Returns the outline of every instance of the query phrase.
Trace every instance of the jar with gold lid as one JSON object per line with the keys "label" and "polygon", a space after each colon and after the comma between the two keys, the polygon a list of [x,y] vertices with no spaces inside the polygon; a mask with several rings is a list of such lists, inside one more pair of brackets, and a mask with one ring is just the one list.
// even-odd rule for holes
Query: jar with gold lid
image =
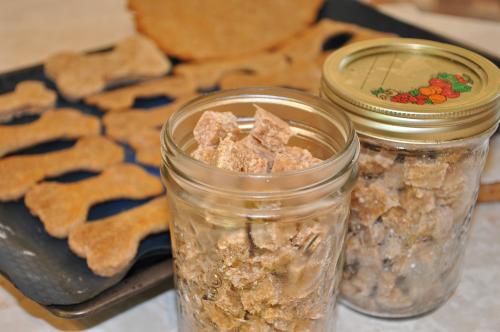
{"label": "jar with gold lid", "polygon": [[459,282],[465,248],[471,225],[471,213],[475,205],[481,172],[487,155],[489,139],[497,128],[500,114],[499,109],[500,74],[498,68],[488,60],[470,51],[450,45],[422,40],[391,38],[357,43],[334,52],[324,64],[321,91],[322,97],[347,113],[353,122],[361,141],[360,175],[353,192],[344,270],[341,292],[344,302],[355,310],[379,317],[411,317],[431,311],[446,301],[455,290]]}

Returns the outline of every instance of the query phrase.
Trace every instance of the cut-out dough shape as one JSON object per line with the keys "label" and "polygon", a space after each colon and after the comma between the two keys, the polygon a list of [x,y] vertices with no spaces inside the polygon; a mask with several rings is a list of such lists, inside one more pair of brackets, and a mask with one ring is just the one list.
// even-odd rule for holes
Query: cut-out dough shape
{"label": "cut-out dough shape", "polygon": [[100,171],[111,165],[121,162],[124,158],[124,150],[121,146],[104,137],[98,136],[81,138],[72,148],[62,150],[48,153],[30,155],[12,156],[0,160],[0,201],[6,201],[20,199],[34,185],[45,178],[57,176],[74,171]]}
{"label": "cut-out dough shape", "polygon": [[137,35],[126,39],[121,42],[111,51],[92,54],[82,54],[71,52],[62,52],[49,57],[45,64],[45,74],[54,81],[62,95],[69,100],[78,100],[91,94],[97,93],[112,85],[125,82],[130,82],[159,77],[167,73],[171,67],[171,63],[152,41],[142,36]]}
{"label": "cut-out dough shape", "polygon": [[110,277],[121,272],[130,265],[136,255],[140,241],[150,235],[168,230],[170,219],[170,213],[166,196],[162,196],[140,206],[113,216],[76,226],[70,233],[68,239],[71,250],[80,257],[86,258],[88,266],[95,274],[106,277]]}
{"label": "cut-out dough shape", "polygon": [[73,227],[85,222],[90,208],[95,204],[112,200],[125,198],[132,199],[142,199],[158,195],[163,192],[161,181],[156,177],[148,173],[139,166],[131,164],[120,164],[107,168],[104,172],[97,176],[73,183],[43,182],[34,186],[25,196],[25,203],[33,215],[38,216],[44,225],[47,232],[51,235],[58,238],[65,238]]}
{"label": "cut-out dough shape", "polygon": [[50,111],[43,113],[39,119],[31,123],[15,125],[0,125],[0,157],[12,152],[39,144],[60,139],[74,139],[86,136],[100,135],[100,123],[99,119],[93,116],[84,114],[74,109],[57,109],[59,110]]}
{"label": "cut-out dough shape", "polygon": [[55,92],[46,88],[42,82],[36,81],[25,81],[17,84],[14,91],[0,95],[0,122],[6,122],[12,119],[26,115],[40,114],[54,107],[57,97]]}

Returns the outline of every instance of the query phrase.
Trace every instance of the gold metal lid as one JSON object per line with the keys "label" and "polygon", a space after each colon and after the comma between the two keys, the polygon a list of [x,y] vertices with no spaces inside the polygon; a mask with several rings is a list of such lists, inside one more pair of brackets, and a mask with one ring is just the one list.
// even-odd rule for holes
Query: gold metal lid
{"label": "gold metal lid", "polygon": [[463,139],[479,135],[497,127],[500,116],[500,70],[491,62],[478,54],[456,46],[423,40],[396,38],[387,38],[356,43],[343,48],[331,54],[324,64],[321,91],[322,95],[347,112],[359,133],[372,137],[398,142],[417,143],[433,143]]}

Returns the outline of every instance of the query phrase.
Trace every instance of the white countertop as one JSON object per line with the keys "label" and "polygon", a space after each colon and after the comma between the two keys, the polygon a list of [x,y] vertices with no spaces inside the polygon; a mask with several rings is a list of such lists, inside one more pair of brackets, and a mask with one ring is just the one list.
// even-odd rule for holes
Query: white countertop
{"label": "white countertop", "polygon": [[[17,0],[13,1],[0,1],[0,35],[3,45],[0,49],[0,72],[10,70],[42,61],[50,53],[64,49],[82,50],[98,48],[109,45],[133,33],[133,26],[123,0],[85,0]],[[356,313],[340,305],[338,312],[338,331],[377,332],[421,331],[426,332],[492,332],[500,331],[500,203],[481,205],[477,207],[473,219],[473,228],[466,255],[464,277],[452,299],[435,312],[418,319],[391,321],[374,319]],[[65,320],[53,316],[42,307],[25,297],[5,279],[0,276],[0,330],[9,332],[90,331],[94,332],[133,331],[163,332],[176,331],[175,298],[173,290],[168,290],[168,286],[153,290],[129,303],[115,308],[111,311],[90,319],[78,321]],[[494,153],[487,166],[486,177],[489,182],[500,179],[500,140],[498,136],[493,147]],[[483,35],[489,31],[486,26]]]}

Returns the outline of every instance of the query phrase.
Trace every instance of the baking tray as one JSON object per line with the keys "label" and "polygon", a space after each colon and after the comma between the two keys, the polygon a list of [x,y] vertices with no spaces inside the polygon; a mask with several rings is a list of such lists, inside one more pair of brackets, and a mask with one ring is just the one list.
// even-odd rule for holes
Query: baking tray
{"label": "baking tray", "polygon": [[[19,289],[27,296],[44,306],[56,315],[67,318],[79,318],[99,312],[150,288],[167,281],[172,275],[170,238],[167,232],[148,237],[141,244],[136,258],[128,271],[112,278],[102,278],[95,275],[87,268],[85,260],[79,258],[71,253],[65,240],[54,239],[46,234],[38,219],[30,215],[22,202],[0,203],[0,271]],[[351,0],[332,0],[326,2],[319,16],[357,24],[382,31],[393,32],[403,37],[421,38],[447,42],[451,42],[444,38],[386,16],[369,7]],[[0,75],[0,93],[12,91],[17,83],[26,80],[41,80],[50,88],[55,90],[55,86],[44,77],[42,65],[38,65]],[[144,201],[120,200],[97,205],[90,210],[89,221],[102,218],[144,203]],[[73,142],[54,142],[21,151],[15,154],[24,154],[46,152],[70,146]],[[86,113],[102,116],[103,112],[82,103],[69,103],[58,97],[58,107],[74,107]],[[138,99],[133,107],[142,108],[156,107],[169,102],[168,98]],[[50,180],[66,182],[78,180],[93,175],[88,173],[78,172]],[[330,48],[341,46],[350,36],[341,35],[327,42]],[[133,151],[124,145],[127,162],[135,162]],[[30,122],[35,117],[25,117],[12,123]],[[159,176],[157,168],[144,167],[151,173]],[[500,60],[484,54],[499,66]]]}

